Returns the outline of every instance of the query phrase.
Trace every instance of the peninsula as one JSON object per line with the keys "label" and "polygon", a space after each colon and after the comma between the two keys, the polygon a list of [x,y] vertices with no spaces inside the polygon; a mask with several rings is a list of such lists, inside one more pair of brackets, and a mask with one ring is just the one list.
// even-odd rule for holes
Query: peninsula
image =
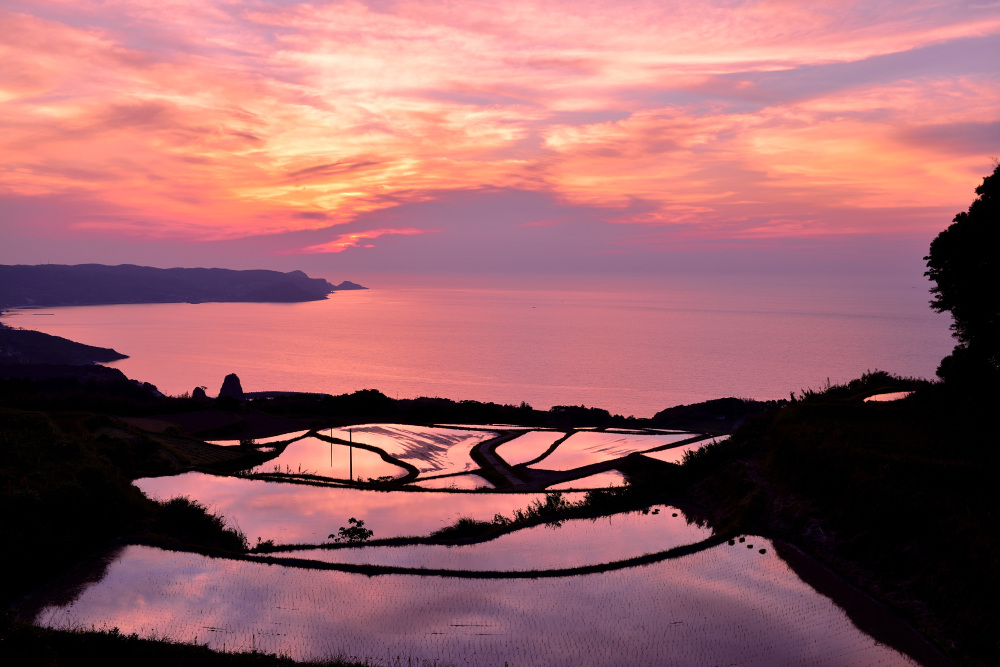
{"label": "peninsula", "polygon": [[96,264],[75,265],[0,265],[0,308],[155,303],[249,302],[278,302],[285,303],[324,300],[333,291],[365,289],[347,280],[335,286],[324,279],[310,277],[301,271],[283,272],[267,270],[234,270],[214,268],[176,268],[164,269],[131,265],[112,266]]}

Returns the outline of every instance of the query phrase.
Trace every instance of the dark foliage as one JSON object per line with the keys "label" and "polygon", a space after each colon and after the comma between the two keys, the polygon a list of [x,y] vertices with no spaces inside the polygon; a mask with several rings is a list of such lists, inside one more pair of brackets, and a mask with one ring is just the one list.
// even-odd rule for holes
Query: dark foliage
{"label": "dark foliage", "polygon": [[118,370],[101,366],[75,366],[44,364],[0,365],[0,406],[32,410],[85,411],[124,416],[129,415],[181,412],[202,409],[202,405],[191,399],[164,397],[153,385],[130,380]]}
{"label": "dark foliage", "polygon": [[245,540],[198,504],[181,499],[162,506],[144,496],[131,482],[129,471],[163,468],[160,444],[106,417],[83,413],[46,414],[0,409],[0,504],[3,508],[7,568],[18,576],[0,579],[0,599],[7,601],[35,587],[120,538],[139,535],[180,543],[236,550],[245,549]]}
{"label": "dark foliage", "polygon": [[184,543],[238,552],[246,551],[249,547],[246,536],[237,528],[227,525],[225,517],[211,513],[202,503],[185,497],[178,497],[161,504],[156,516],[155,529],[157,533],[168,535]]}
{"label": "dark foliage", "polygon": [[0,364],[32,364],[37,363],[82,365],[97,362],[109,362],[127,358],[126,356],[112,349],[81,344],[64,338],[30,330],[9,328],[0,324]]}
{"label": "dark foliage", "polygon": [[[1000,469],[1000,448],[996,448],[992,415],[996,397],[983,396],[976,402],[949,391],[947,386],[925,383],[908,399],[887,403],[864,403],[862,397],[892,381],[881,373],[873,373],[853,382],[821,392],[805,392],[796,400],[742,426],[729,441],[709,446],[688,457],[669,492],[706,510],[716,531],[761,533],[785,538],[812,553],[892,607],[955,658],[975,664],[996,664],[1000,659],[1000,616],[992,596],[1000,587],[1000,570],[995,565],[1000,548],[1000,500],[994,490]],[[895,377],[896,386],[914,382]]]}
{"label": "dark foliage", "polygon": [[728,432],[744,419],[761,414],[766,410],[785,401],[759,401],[731,397],[711,400],[696,404],[671,407],[656,413],[650,421],[651,426],[659,428],[672,428],[686,430],[694,430],[712,433],[723,433]]}
{"label": "dark foliage", "polygon": [[983,386],[1000,378],[1000,162],[994,171],[976,190],[977,197],[967,211],[956,215],[952,224],[932,241],[926,261],[928,269],[926,275],[934,281],[932,307],[939,312],[951,312],[954,321],[952,328],[958,343],[952,355],[943,360],[938,372],[947,382]]}
{"label": "dark foliage", "polygon": [[338,533],[329,535],[329,538],[336,542],[357,543],[362,543],[367,541],[375,534],[372,530],[364,527],[365,521],[351,517],[348,522],[348,526],[343,526],[339,528]]}

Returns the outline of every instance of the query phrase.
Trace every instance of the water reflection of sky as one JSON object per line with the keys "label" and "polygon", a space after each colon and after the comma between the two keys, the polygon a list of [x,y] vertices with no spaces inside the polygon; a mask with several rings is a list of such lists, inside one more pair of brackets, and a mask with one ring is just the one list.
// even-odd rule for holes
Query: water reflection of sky
{"label": "water reflection of sky", "polygon": [[559,569],[605,563],[663,551],[677,546],[699,542],[711,536],[712,530],[688,523],[678,510],[665,506],[658,506],[648,513],[634,512],[593,519],[577,519],[566,521],[559,526],[542,525],[510,533],[484,543],[457,546],[417,545],[401,547],[370,547],[330,550],[314,549],[278,554],[337,563],[371,564],[446,569],[516,571],[539,569]]}
{"label": "water reflection of sky", "polygon": [[[490,521],[498,512],[509,516],[515,509],[524,508],[545,494],[495,494],[416,492],[386,492],[338,487],[323,487],[268,482],[192,472],[177,476],[139,479],[134,483],[148,496],[162,500],[185,495],[203,503],[243,530],[253,544],[258,537],[282,543],[322,543],[352,516],[366,521],[366,528],[374,529],[376,538],[425,535],[453,523],[463,516]],[[568,500],[578,500],[583,494],[564,494]]]}
{"label": "water reflection of sky", "polygon": [[701,552],[640,567],[577,577],[490,580],[392,575],[374,576],[290,568],[163,551],[138,545],[126,548],[101,581],[87,588],[72,605],[44,608],[35,621],[50,627],[118,628],[125,633],[166,636],[178,641],[197,641],[218,649],[278,652],[296,659],[352,658],[402,662],[526,666],[653,664],[782,666],[903,665],[914,663],[856,629],[840,608],[802,582],[774,553],[768,540],[754,538],[754,549],[724,544]]}
{"label": "water reflection of sky", "polygon": [[[252,439],[254,443],[259,444],[277,443],[290,441],[304,436],[310,432],[306,430],[302,430],[269,437],[259,438]],[[227,439],[225,440],[214,440],[206,441],[211,443],[225,446],[240,445],[241,439]]]}
{"label": "water reflection of sky", "polygon": [[530,431],[499,445],[496,449],[496,453],[510,465],[517,465],[531,461],[540,456],[557,440],[564,437],[565,433],[549,431]]}
{"label": "water reflection of sky", "polygon": [[360,478],[364,481],[382,476],[401,477],[408,473],[405,468],[386,462],[375,452],[361,448],[337,444],[310,437],[289,444],[279,456],[253,469],[253,473],[289,472],[295,474],[314,474],[343,480]]}
{"label": "water reflection of sky", "polygon": [[590,432],[581,432],[574,434],[558,446],[555,451],[537,464],[538,467],[550,470],[567,470],[624,456],[634,452],[642,451],[687,439],[695,435],[689,433],[654,435],[631,435],[616,433]]}
{"label": "water reflection of sky", "polygon": [[690,451],[694,451],[714,442],[722,442],[730,437],[726,435],[689,444],[656,452],[648,452],[643,455],[670,463],[681,463],[685,454]]}
{"label": "water reflection of sky", "polygon": [[404,460],[418,468],[421,473],[454,473],[478,469],[469,454],[473,446],[498,434],[493,432],[388,424],[371,424],[339,429],[325,430],[321,434],[363,443],[379,448],[394,457]]}
{"label": "water reflection of sky", "polygon": [[428,479],[409,484],[409,485],[430,489],[459,489],[463,490],[490,489],[494,488],[493,484],[476,474],[471,473],[469,474],[456,475],[444,477]]}
{"label": "water reflection of sky", "polygon": [[625,476],[621,473],[615,470],[610,470],[574,480],[560,483],[546,487],[546,490],[553,491],[560,491],[568,489],[603,489],[614,486],[623,486],[626,482]]}

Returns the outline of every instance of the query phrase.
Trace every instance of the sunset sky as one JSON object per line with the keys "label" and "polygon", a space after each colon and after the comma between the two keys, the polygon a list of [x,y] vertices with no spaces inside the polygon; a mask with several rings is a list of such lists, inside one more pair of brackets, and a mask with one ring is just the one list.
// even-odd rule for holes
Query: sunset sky
{"label": "sunset sky", "polygon": [[136,263],[153,265],[300,268],[321,273],[434,272],[659,271],[708,264],[814,263],[874,265],[900,255],[918,260],[932,237],[968,206],[1000,149],[1000,1],[957,2],[678,1],[670,2],[298,2],[5,0],[0,5],[0,263]]}

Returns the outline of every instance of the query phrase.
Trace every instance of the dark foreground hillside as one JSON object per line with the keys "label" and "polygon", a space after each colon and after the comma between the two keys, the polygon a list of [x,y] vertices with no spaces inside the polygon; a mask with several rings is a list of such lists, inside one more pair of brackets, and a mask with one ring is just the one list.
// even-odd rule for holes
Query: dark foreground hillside
{"label": "dark foreground hillside", "polygon": [[111,362],[128,357],[112,349],[92,346],[36,331],[10,328],[0,322],[0,366],[15,364],[21,365],[28,364],[85,365],[95,363]]}
{"label": "dark foreground hillside", "polygon": [[[723,401],[665,411],[658,419],[725,422],[746,419],[730,440],[707,447],[680,467],[633,455],[630,489],[588,510],[603,514],[664,501],[683,504],[690,516],[700,513],[720,534],[759,534],[783,540],[816,557],[853,585],[888,606],[959,664],[998,664],[1000,617],[994,594],[1000,587],[997,480],[1000,458],[993,433],[996,395],[958,395],[942,385],[900,380],[877,372],[845,386],[803,396],[791,403],[766,405]],[[161,397],[152,387],[117,377],[44,377],[0,377],[0,492],[10,565],[20,576],[5,578],[0,595],[7,604],[70,568],[90,554],[122,540],[239,552],[248,548],[244,538],[195,503],[159,504],[145,498],[130,482],[139,476],[195,467],[236,465],[219,456],[252,457],[255,452],[211,446],[186,438],[187,427],[155,434],[132,427],[146,415],[185,423],[184,416],[226,415],[240,428],[269,420],[294,418],[323,425],[389,418],[435,421],[442,417],[524,420],[540,424],[636,423],[592,408],[565,407],[545,412],[530,408],[430,399],[396,401],[371,390],[343,396],[287,395],[243,401]],[[0,625],[0,664],[72,664],[78,652],[101,651],[113,665],[157,652],[156,645],[123,636],[61,633],[33,628],[7,618]],[[163,646],[164,655],[177,655],[178,664],[224,664],[201,649]],[[920,387],[912,397],[893,403],[864,403],[863,397],[876,391]],[[251,656],[243,664],[285,664]]]}
{"label": "dark foreground hillside", "polygon": [[682,496],[701,507],[717,530],[762,534],[787,540],[815,556],[874,597],[883,601],[959,663],[1000,665],[1000,532],[1000,500],[997,493],[1000,458],[995,432],[996,396],[958,394],[941,385],[925,386],[906,399],[890,403],[862,402],[872,390],[871,376],[818,394],[809,394],[739,429],[730,440],[705,449],[684,466]]}

